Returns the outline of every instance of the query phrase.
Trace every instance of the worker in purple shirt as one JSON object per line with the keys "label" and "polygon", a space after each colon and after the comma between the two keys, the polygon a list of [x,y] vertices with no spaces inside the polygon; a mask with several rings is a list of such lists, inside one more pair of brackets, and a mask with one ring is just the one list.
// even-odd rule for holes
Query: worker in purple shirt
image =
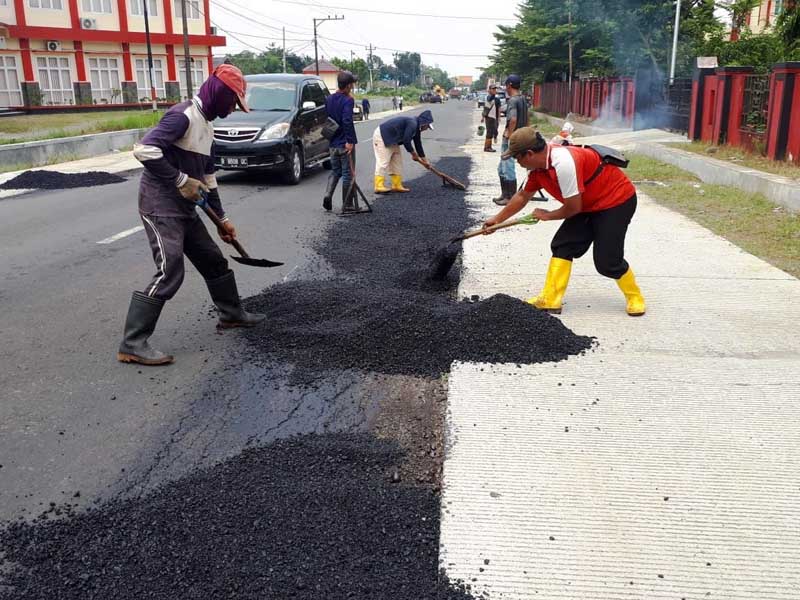
{"label": "worker in purple shirt", "polygon": [[219,328],[252,327],[264,320],[265,315],[248,313],[242,307],[234,275],[220,249],[212,239],[196,211],[195,202],[205,194],[211,207],[223,220],[217,234],[228,244],[237,237],[235,228],[223,210],[215,176],[212,120],[228,116],[238,104],[243,111],[249,112],[245,97],[246,83],[240,69],[224,63],[204,82],[193,99],[176,104],[166,112],[160,121],[134,148],[134,155],[144,166],[139,189],[139,210],[156,266],[156,274],[144,291],[133,292],[117,357],[119,361],[149,365],[161,365],[173,362],[173,357],[151,347],[148,341],[153,332],[165,302],[173,297],[184,280],[184,254],[206,280],[211,299],[219,310]]}
{"label": "worker in purple shirt", "polygon": [[332,211],[332,198],[338,183],[342,179],[342,196],[343,202],[342,213],[356,212],[351,186],[354,177],[350,166],[355,164],[355,147],[357,143],[357,138],[353,120],[355,102],[351,92],[358,79],[349,71],[341,71],[337,77],[337,91],[326,98],[326,106],[328,117],[332,118],[340,126],[331,140],[329,150],[331,169],[323,201],[323,208],[328,211]]}

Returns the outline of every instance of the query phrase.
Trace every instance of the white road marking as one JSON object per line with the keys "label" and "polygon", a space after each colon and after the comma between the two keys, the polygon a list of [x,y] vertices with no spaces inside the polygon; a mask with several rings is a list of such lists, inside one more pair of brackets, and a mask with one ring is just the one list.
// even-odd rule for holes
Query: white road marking
{"label": "white road marking", "polygon": [[140,225],[127,230],[123,231],[112,236],[96,242],[98,244],[110,244],[114,242],[129,236],[138,232],[144,230],[144,226]]}
{"label": "white road marking", "polygon": [[300,265],[295,265],[291,271],[283,278],[283,282],[284,284],[287,280],[294,272],[299,266]]}

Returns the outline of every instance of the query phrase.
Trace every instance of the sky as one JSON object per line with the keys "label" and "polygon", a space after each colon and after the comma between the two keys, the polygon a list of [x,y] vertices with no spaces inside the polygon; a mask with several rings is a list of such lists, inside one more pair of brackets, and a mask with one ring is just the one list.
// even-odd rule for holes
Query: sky
{"label": "sky", "polygon": [[463,0],[406,0],[399,2],[384,0],[323,0],[319,2],[308,0],[211,0],[211,21],[227,39],[227,48],[214,48],[215,54],[234,53],[243,50],[257,51],[272,43],[281,46],[282,28],[286,28],[286,50],[313,57],[313,17],[343,16],[344,20],[324,22],[318,25],[319,58],[341,57],[349,59],[351,50],[359,57],[366,58],[370,44],[379,49],[373,51],[387,63],[392,63],[393,51],[414,51],[420,53],[424,64],[442,68],[452,75],[470,75],[477,77],[492,51],[498,24],[513,25],[519,0],[494,0],[490,3],[468,3]]}

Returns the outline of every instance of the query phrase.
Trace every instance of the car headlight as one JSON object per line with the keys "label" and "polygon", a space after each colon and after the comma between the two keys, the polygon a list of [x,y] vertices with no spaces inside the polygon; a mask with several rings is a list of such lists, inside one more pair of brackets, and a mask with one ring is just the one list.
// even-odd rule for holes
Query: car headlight
{"label": "car headlight", "polygon": [[284,138],[288,133],[290,128],[290,123],[278,123],[268,127],[259,138],[259,140],[272,140]]}

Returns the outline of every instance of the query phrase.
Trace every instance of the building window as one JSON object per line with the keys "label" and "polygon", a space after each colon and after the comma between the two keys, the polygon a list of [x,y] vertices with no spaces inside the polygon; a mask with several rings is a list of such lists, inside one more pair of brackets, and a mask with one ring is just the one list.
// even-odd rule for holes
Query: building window
{"label": "building window", "polygon": [[[195,94],[205,79],[203,64],[205,61],[198,59],[191,59],[191,66],[192,88]],[[185,67],[186,63],[185,59],[179,59],[179,75],[181,94],[184,99],[188,97]]]}
{"label": "building window", "polygon": [[82,0],[82,4],[83,12],[90,13],[101,13],[112,14],[112,7],[111,0]]}
{"label": "building window", "polygon": [[[200,0],[185,0],[188,8],[187,13],[187,19],[200,19],[200,10],[199,6]],[[181,0],[174,0],[174,14],[176,18],[181,19],[183,15],[183,9],[182,11],[183,1]]]}
{"label": "building window", "polygon": [[[15,56],[6,56],[0,55],[0,107],[17,106],[22,105],[22,98]],[[0,0],[1,5],[3,0]]]}
{"label": "building window", "polygon": [[[130,11],[132,16],[144,16],[144,0],[130,0]],[[157,0],[149,0],[147,7],[149,16],[158,16],[158,4]]]}
{"label": "building window", "polygon": [[69,59],[65,57],[37,57],[37,66],[39,83],[43,101],[46,104],[53,105],[74,104],[74,97]]}
{"label": "building window", "polygon": [[122,101],[118,63],[117,58],[88,58],[89,65],[90,77],[92,88],[92,98],[95,103],[117,103]]}
{"label": "building window", "polygon": [[784,3],[783,0],[775,0],[774,5],[774,13],[776,16],[781,14],[783,7]]}
{"label": "building window", "polygon": [[[135,58],[135,64],[138,100],[146,99],[152,100],[150,83],[148,69],[148,62],[146,58]],[[156,92],[157,98],[165,98],[166,96],[164,81],[164,72],[162,59],[157,59],[153,58],[153,82]]]}
{"label": "building window", "polygon": [[29,6],[32,8],[36,8],[51,9],[62,10],[62,0],[29,0]]}

